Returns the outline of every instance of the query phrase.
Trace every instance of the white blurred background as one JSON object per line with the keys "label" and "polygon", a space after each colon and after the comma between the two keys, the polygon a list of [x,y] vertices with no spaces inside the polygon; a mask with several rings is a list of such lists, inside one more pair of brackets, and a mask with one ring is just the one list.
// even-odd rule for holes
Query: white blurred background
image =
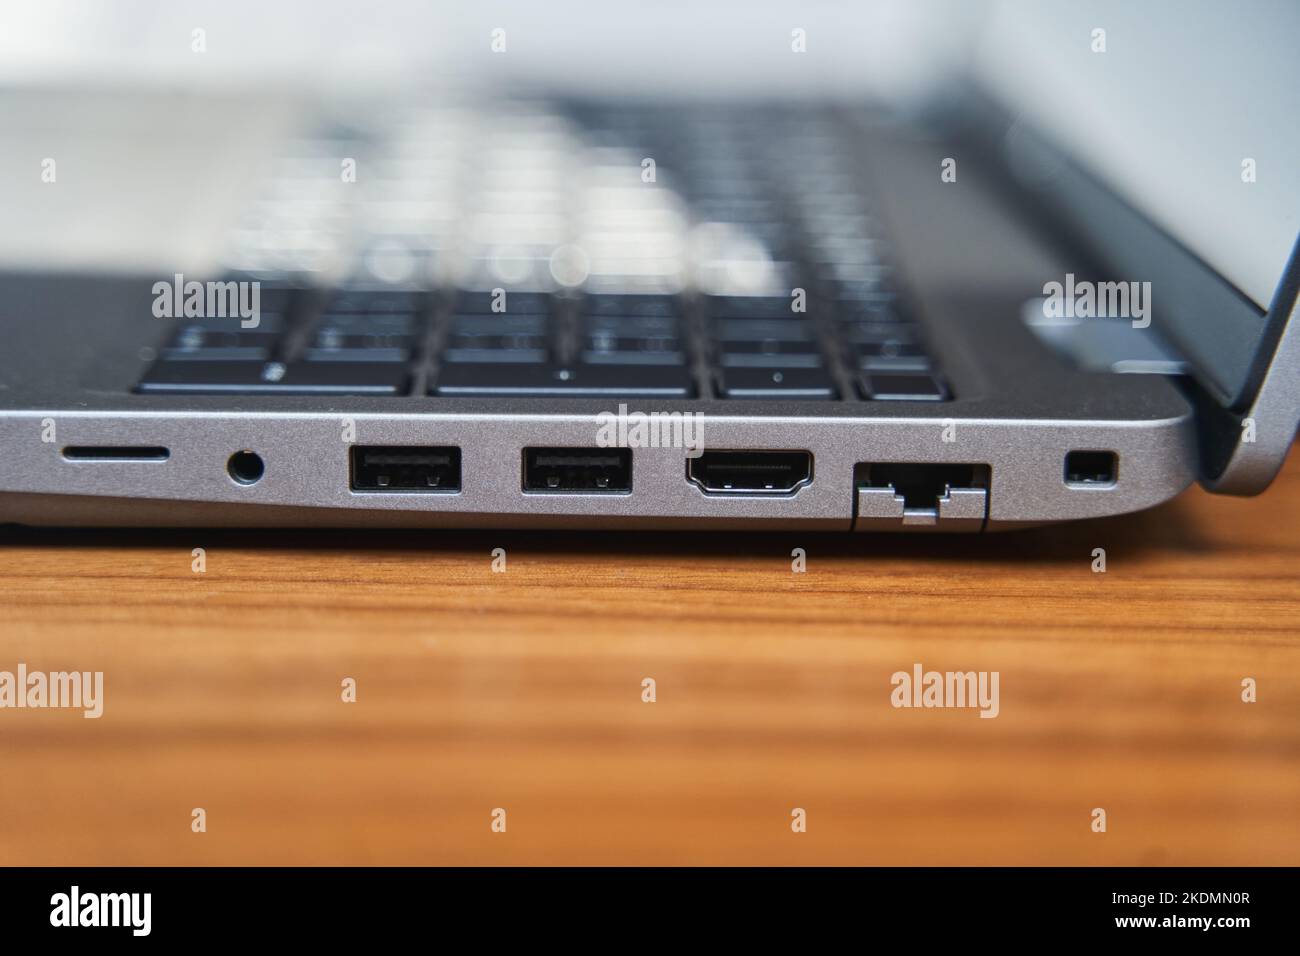
{"label": "white blurred background", "polygon": [[[254,158],[248,148],[292,124],[304,96],[349,100],[386,93],[433,100],[450,91],[561,89],[581,92],[881,99],[903,105],[978,82],[1061,143],[1260,303],[1267,303],[1300,226],[1300,5],[1291,0],[1153,0],[1143,3],[1034,0],[889,0],[885,2],[662,2],[639,4],[565,0],[546,2],[359,3],[336,0],[181,2],[174,0],[5,0],[0,18],[0,264],[80,268],[151,268],[161,261],[202,266],[231,214]],[[60,156],[60,191],[42,191],[35,177],[43,157]],[[791,31],[806,31],[807,53],[791,54]],[[507,52],[491,53],[491,30],[505,29]],[[1242,183],[1241,162],[1255,159],[1257,182]],[[1093,52],[1096,28],[1106,30],[1106,53]],[[206,166],[204,191],[193,190],[194,171]],[[194,30],[203,30],[204,53],[194,52]]]}

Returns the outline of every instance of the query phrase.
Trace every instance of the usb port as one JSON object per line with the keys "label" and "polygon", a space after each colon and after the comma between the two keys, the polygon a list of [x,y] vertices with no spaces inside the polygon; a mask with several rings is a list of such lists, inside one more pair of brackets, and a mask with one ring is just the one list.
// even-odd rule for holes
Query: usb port
{"label": "usb port", "polygon": [[626,493],[631,491],[631,450],[616,448],[525,448],[523,452],[523,466],[522,487],[525,492],[577,493]]}
{"label": "usb port", "polygon": [[461,487],[461,449],[453,446],[353,446],[350,450],[350,486],[353,491],[376,492],[458,492]]}

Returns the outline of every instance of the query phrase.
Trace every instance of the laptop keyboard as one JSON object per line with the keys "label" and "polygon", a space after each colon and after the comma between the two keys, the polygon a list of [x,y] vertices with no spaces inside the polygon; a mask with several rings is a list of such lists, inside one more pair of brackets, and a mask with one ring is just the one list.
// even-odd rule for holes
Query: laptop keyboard
{"label": "laptop keyboard", "polygon": [[[136,390],[148,394],[240,394],[470,397],[847,401],[944,401],[952,395],[893,276],[888,247],[855,164],[852,124],[832,116],[773,111],[646,107],[612,110],[589,106],[560,112],[530,106],[516,134],[480,136],[458,161],[438,157],[440,117],[426,120],[426,138],[344,130],[311,143],[312,169],[299,156],[240,235],[267,256],[228,277],[261,281],[258,321],[216,317],[178,318]],[[317,191],[342,196],[357,260],[345,276],[305,266],[275,242],[289,233],[282,220],[319,212],[308,173],[318,176]],[[331,157],[363,153],[359,169],[381,169],[381,186],[366,192],[335,188]],[[307,221],[294,234],[334,235]],[[439,162],[459,171],[449,187]],[[394,276],[394,254],[407,273]]]}

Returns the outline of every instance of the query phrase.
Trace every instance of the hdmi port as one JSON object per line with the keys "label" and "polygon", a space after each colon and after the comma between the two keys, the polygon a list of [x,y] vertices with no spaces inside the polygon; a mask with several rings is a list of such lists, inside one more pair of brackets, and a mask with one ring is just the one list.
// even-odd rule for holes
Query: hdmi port
{"label": "hdmi port", "polygon": [[706,451],[697,458],[687,458],[687,479],[707,494],[722,495],[789,495],[813,481],[813,457],[808,451],[752,451],[728,450],[724,451]]}

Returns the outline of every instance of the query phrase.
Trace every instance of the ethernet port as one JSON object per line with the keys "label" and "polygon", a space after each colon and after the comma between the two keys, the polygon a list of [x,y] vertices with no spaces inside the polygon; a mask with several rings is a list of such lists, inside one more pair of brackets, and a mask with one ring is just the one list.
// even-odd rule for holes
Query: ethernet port
{"label": "ethernet port", "polygon": [[991,472],[987,464],[862,463],[856,466],[854,472],[855,502],[855,529],[860,531],[887,530],[980,531],[987,517]]}

